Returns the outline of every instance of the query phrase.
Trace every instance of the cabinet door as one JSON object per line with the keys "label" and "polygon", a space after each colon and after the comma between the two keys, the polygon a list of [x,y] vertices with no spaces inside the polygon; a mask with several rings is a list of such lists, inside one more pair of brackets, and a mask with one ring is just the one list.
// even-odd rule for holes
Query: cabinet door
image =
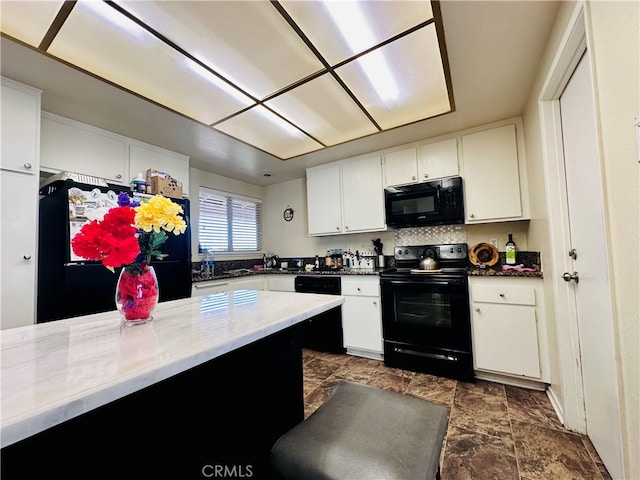
{"label": "cabinet door", "polygon": [[1,192],[1,237],[0,272],[2,285],[1,294],[1,329],[33,324],[35,320],[35,312],[36,258],[37,254],[36,235],[38,200],[38,176],[3,170],[0,172]]}
{"label": "cabinet door", "polygon": [[309,235],[327,235],[342,233],[342,203],[340,169],[340,165],[332,165],[332,166],[307,170],[307,202]]}
{"label": "cabinet door", "polygon": [[473,302],[473,339],[475,368],[536,378],[540,378],[540,366],[536,322],[535,306],[489,304]]}
{"label": "cabinet door", "polygon": [[420,153],[418,161],[418,169],[419,181],[427,181],[431,179],[440,178],[451,176],[456,176],[459,174],[457,145],[457,138],[452,138],[447,140],[421,145],[420,148]]}
{"label": "cabinet door", "polygon": [[151,168],[166,173],[176,180],[182,183],[183,187],[183,195],[188,196],[189,192],[189,157],[184,155],[148,145],[136,144],[132,143],[129,147],[129,180],[135,178],[138,173],[145,173],[147,169]]}
{"label": "cabinet door", "polygon": [[388,153],[384,155],[385,186],[391,186],[414,183],[419,181],[417,163],[417,149],[414,147],[407,149]]}
{"label": "cabinet door", "polygon": [[265,279],[266,281],[266,289],[270,291],[278,291],[295,292],[295,275],[283,274],[272,274],[270,275],[266,275]]}
{"label": "cabinet door", "polygon": [[70,171],[94,176],[105,179],[110,182],[126,185],[130,184],[128,164],[128,145],[125,139],[109,132],[45,112],[42,117],[41,155],[40,164],[42,169],[56,171]]}
{"label": "cabinet door", "polygon": [[40,93],[33,89],[2,78],[1,139],[1,149],[0,168],[30,174],[38,173],[40,128]]}
{"label": "cabinet door", "polygon": [[344,228],[344,233],[351,233],[361,231],[385,230],[384,191],[382,181],[382,168],[380,156],[376,156],[347,162],[342,165]]}
{"label": "cabinet door", "polygon": [[515,125],[511,124],[462,136],[463,165],[464,169],[465,209],[467,217],[467,223],[505,219],[516,219],[522,217],[522,208],[520,186],[520,182]]}
{"label": "cabinet door", "polygon": [[345,296],[345,301],[342,306],[342,318],[344,346],[348,349],[364,350],[381,354],[383,350],[380,303],[378,297],[359,297]]}

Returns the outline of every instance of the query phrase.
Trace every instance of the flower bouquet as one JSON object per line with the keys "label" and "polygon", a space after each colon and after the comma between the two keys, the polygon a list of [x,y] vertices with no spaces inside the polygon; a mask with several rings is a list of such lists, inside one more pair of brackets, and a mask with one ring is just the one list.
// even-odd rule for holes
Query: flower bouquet
{"label": "flower bouquet", "polygon": [[168,239],[167,232],[177,235],[184,233],[186,229],[186,223],[181,216],[184,212],[181,207],[165,197],[157,195],[141,203],[133,202],[126,192],[118,195],[118,207],[111,208],[102,219],[96,219],[82,227],[72,240],[71,245],[75,254],[88,260],[101,261],[104,266],[115,273],[115,267],[123,267],[116,288],[116,304],[123,317],[125,324],[130,325],[147,322],[152,319],[152,312],[158,302],[159,292],[157,280],[154,269],[150,264],[153,258],[160,260],[167,256],[158,249]]}

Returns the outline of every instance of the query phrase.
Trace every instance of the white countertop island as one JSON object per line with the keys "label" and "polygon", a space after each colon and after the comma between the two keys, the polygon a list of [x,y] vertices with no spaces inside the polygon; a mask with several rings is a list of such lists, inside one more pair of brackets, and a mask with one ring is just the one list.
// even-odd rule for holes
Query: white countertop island
{"label": "white countertop island", "polygon": [[3,448],[85,413],[278,332],[321,313],[341,305],[345,299],[339,296],[248,290],[237,290],[206,296],[160,303],[155,310],[153,322],[132,327],[122,327],[119,313],[115,311],[1,331],[1,444]]}

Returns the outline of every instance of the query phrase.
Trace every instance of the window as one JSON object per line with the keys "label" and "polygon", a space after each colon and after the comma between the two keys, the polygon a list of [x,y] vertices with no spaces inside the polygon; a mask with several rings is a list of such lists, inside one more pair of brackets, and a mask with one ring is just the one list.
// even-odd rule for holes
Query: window
{"label": "window", "polygon": [[262,248],[262,231],[261,200],[241,196],[200,187],[199,196],[199,252],[259,252]]}

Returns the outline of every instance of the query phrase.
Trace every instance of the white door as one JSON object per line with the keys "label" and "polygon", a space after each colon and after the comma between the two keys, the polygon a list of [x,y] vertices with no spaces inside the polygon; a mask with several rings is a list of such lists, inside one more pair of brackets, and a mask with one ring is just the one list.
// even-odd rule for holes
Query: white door
{"label": "white door", "polygon": [[578,282],[574,279],[567,281],[567,288],[575,297],[579,335],[587,433],[613,478],[622,478],[621,433],[619,401],[608,266],[607,262],[602,185],[598,148],[591,68],[588,55],[584,55],[560,98],[560,103],[571,245],[566,250],[575,249],[575,258],[571,262],[573,269],[569,274],[576,273]]}

